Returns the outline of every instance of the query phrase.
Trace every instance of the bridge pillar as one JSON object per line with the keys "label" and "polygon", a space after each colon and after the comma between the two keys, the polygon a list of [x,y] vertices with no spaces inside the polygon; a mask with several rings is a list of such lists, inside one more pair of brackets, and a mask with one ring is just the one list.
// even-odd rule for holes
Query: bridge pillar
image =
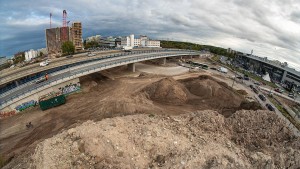
{"label": "bridge pillar", "polygon": [[161,62],[163,66],[164,65],[166,64],[166,58],[161,58]]}
{"label": "bridge pillar", "polygon": [[132,63],[127,65],[128,69],[129,70],[133,72],[135,72],[135,63]]}
{"label": "bridge pillar", "polygon": [[16,84],[14,85],[19,86],[19,82],[17,80],[13,82]]}

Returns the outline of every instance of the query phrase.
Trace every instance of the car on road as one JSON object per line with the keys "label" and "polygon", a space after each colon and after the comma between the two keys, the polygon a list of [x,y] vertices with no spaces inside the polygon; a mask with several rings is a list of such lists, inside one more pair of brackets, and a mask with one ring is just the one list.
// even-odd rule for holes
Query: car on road
{"label": "car on road", "polygon": [[294,100],[295,96],[293,93],[292,93],[289,93],[288,97],[293,98]]}
{"label": "car on road", "polygon": [[259,97],[262,101],[266,101],[266,97],[264,95],[260,94]]}
{"label": "car on road", "polygon": [[249,86],[252,90],[254,87],[253,85],[249,85]]}
{"label": "car on road", "polygon": [[212,70],[217,70],[217,68],[213,67],[209,68]]}
{"label": "car on road", "polygon": [[266,106],[268,109],[268,110],[273,111],[275,111],[274,107],[271,105],[267,103]]}
{"label": "car on road", "polygon": [[284,90],[280,89],[281,88],[276,88],[275,91],[279,93],[283,93]]}
{"label": "car on road", "polygon": [[244,77],[244,80],[250,80],[249,77]]}
{"label": "car on road", "polygon": [[96,54],[90,52],[86,55],[89,57],[97,55]]}
{"label": "car on road", "polygon": [[46,61],[42,62],[40,64],[41,67],[49,65],[50,64]]}
{"label": "car on road", "polygon": [[262,85],[258,82],[254,82],[254,84],[260,86],[258,85]]}
{"label": "car on road", "polygon": [[45,77],[42,77],[38,79],[34,82],[37,84],[41,83],[47,80],[46,79]]}
{"label": "car on road", "polygon": [[67,55],[66,58],[70,58],[74,56],[72,55]]}
{"label": "car on road", "polygon": [[259,92],[254,86],[252,89],[257,95]]}

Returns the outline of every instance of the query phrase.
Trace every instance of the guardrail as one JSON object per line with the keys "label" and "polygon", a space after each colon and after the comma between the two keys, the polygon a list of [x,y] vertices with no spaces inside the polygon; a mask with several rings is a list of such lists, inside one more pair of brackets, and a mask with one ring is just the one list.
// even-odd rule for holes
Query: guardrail
{"label": "guardrail", "polygon": [[[146,53],[156,53],[160,52],[161,53],[168,52],[172,52],[176,51],[176,52],[180,51],[184,51],[186,50],[171,49],[173,50],[168,49],[164,50],[144,50],[134,51],[129,53],[125,53],[111,54],[108,56],[119,57],[130,55]],[[82,65],[89,64],[84,62],[89,61],[91,61],[88,63],[91,63],[97,60],[101,59],[105,59],[107,57],[105,56],[97,56],[99,57],[94,57],[86,59],[87,58],[82,58],[85,60],[81,60],[77,62],[66,64],[55,65],[49,68],[40,69],[39,72],[42,71],[48,70],[52,68],[57,68],[63,66],[70,65],[76,63],[83,63],[72,67],[76,67]],[[13,89],[8,91],[1,94],[0,93],[0,97],[7,96],[7,95],[28,85],[32,84],[32,80]],[[17,79],[21,77],[23,77],[26,75],[20,75],[18,76],[10,79]],[[57,71],[59,72],[63,72],[66,70],[60,70],[62,71]],[[55,73],[51,73],[50,75],[57,73],[58,72],[53,72]],[[33,73],[32,70],[30,74]]]}
{"label": "guardrail", "polygon": [[[84,57],[85,58],[79,57],[81,58],[71,59],[64,59],[64,61],[71,61],[71,63],[69,62],[70,63],[62,62],[64,63],[57,62],[54,64],[50,64],[50,65],[46,67],[42,67],[42,68],[36,65],[34,67],[38,69],[31,69],[26,71],[26,72],[19,74],[16,76],[10,77],[12,76],[4,77],[0,78],[0,85],[23,77],[26,76],[43,71],[45,71],[54,68],[70,64],[91,60],[89,57],[88,59]],[[167,49],[163,50],[145,50],[146,52],[160,52],[177,51],[185,51],[187,50],[175,49]],[[86,54],[79,54],[75,56],[81,56]],[[98,54],[101,54],[101,52],[99,53],[98,51]],[[140,50],[140,51],[144,51],[144,50]],[[132,52],[136,52],[138,51],[134,51]]]}
{"label": "guardrail", "polygon": [[[20,100],[25,97],[31,95],[51,86],[61,83],[65,81],[79,77],[102,70],[118,66],[123,65],[130,63],[140,62],[141,61],[159,58],[166,57],[177,56],[194,54],[198,54],[197,52],[191,51],[176,50],[176,53],[164,54],[160,54],[152,56],[138,56],[134,58],[131,58],[125,59],[121,61],[113,61],[109,63],[104,63],[96,65],[95,66],[84,69],[77,71],[72,72],[68,75],[63,76],[58,79],[52,79],[37,85],[34,89],[29,89],[8,99],[1,102],[0,109],[1,109],[7,106],[13,102]],[[105,56],[105,58],[110,58],[113,56]],[[130,54],[124,54],[128,56]]]}

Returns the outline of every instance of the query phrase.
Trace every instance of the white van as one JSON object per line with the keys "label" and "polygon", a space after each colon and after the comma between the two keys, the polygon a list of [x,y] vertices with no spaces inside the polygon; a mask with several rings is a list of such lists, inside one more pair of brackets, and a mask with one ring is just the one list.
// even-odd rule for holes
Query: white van
{"label": "white van", "polygon": [[46,61],[42,62],[41,61],[40,66],[43,67],[48,65],[50,64]]}

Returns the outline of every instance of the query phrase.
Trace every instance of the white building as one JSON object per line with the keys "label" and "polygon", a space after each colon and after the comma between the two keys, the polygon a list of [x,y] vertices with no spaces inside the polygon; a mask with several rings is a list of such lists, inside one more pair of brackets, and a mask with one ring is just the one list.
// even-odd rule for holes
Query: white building
{"label": "white building", "polygon": [[42,49],[38,49],[37,52],[38,52],[37,54],[39,57],[39,55],[41,51],[44,55],[48,54],[48,52],[46,48],[40,48]]}
{"label": "white building", "polygon": [[34,58],[38,56],[38,52],[32,49],[30,49],[30,50],[25,52],[25,60],[28,61],[29,61]]}
{"label": "white building", "polygon": [[101,38],[101,35],[94,35],[96,36],[91,36],[86,38],[86,42],[92,42],[93,41],[100,42]]}
{"label": "white building", "polygon": [[121,46],[126,46],[130,47],[128,46],[135,47],[160,47],[160,41],[156,40],[150,40],[147,36],[143,35],[140,35],[140,37],[136,39],[135,39],[133,34],[129,35],[131,36],[122,37],[121,40]]}

